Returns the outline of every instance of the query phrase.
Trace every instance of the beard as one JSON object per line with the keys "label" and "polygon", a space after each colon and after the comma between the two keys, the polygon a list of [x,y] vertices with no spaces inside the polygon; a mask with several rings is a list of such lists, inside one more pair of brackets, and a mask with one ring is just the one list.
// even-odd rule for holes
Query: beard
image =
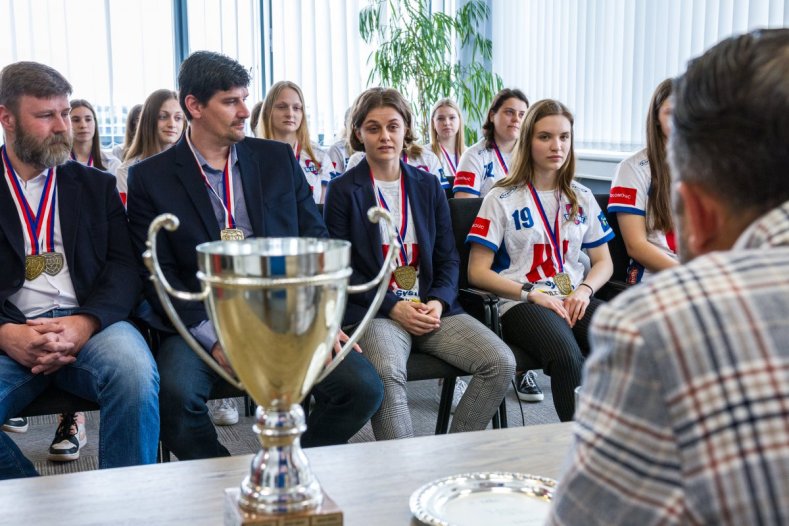
{"label": "beard", "polygon": [[64,163],[68,160],[72,147],[72,139],[71,134],[67,132],[55,134],[43,140],[39,140],[30,134],[21,126],[17,126],[15,136],[11,145],[16,155],[23,162],[41,168],[50,168]]}

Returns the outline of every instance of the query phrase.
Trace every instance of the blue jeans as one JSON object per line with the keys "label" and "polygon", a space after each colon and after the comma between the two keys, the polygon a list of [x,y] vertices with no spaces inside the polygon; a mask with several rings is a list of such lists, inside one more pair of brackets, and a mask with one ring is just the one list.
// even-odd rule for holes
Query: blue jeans
{"label": "blue jeans", "polygon": [[[216,383],[223,382],[188,346],[180,336],[170,336],[161,344],[157,357],[161,380],[160,412],[162,421],[161,440],[181,460],[187,460],[230,455],[227,449],[219,443],[216,431],[208,413],[207,401]],[[379,409],[383,396],[383,387],[379,377],[369,362],[359,353],[351,352],[335,371],[312,389],[317,403],[308,420],[308,429],[302,437],[301,442],[305,447],[346,443],[370,418]]]}
{"label": "blue jeans", "polygon": [[[0,351],[0,423],[16,416],[52,383],[64,390],[86,399],[96,402],[100,405],[99,468],[106,468],[156,463],[159,429],[158,395],[159,379],[154,360],[145,341],[137,330],[127,322],[117,322],[92,336],[77,355],[77,360],[50,375],[36,375]],[[0,432],[0,479],[5,479],[37,475],[33,465],[21,452],[14,442],[4,432]],[[56,310],[44,315],[52,317],[69,315],[72,311]]]}

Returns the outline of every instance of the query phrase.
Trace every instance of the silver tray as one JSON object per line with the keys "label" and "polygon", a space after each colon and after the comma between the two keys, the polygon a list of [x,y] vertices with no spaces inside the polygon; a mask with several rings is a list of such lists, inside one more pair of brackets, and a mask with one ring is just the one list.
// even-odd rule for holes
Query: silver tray
{"label": "silver tray", "polygon": [[410,510],[418,520],[428,525],[445,526],[460,526],[484,524],[493,524],[497,526],[524,525],[543,525],[549,513],[551,502],[556,485],[556,480],[527,474],[507,472],[480,472],[456,475],[436,480],[422,486],[410,496]]}

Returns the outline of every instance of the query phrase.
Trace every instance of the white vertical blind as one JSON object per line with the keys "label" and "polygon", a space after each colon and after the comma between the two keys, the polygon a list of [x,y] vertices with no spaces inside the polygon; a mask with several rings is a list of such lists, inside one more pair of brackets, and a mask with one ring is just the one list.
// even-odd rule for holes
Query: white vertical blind
{"label": "white vertical blind", "polygon": [[555,98],[567,104],[575,115],[577,144],[579,148],[631,151],[643,145],[646,112],[650,97],[656,85],[665,78],[675,76],[684,70],[687,60],[699,55],[723,38],[761,27],[784,27],[789,25],[789,0],[491,0],[494,50],[493,70],[502,77],[505,85],[522,88],[532,102],[544,98]]}

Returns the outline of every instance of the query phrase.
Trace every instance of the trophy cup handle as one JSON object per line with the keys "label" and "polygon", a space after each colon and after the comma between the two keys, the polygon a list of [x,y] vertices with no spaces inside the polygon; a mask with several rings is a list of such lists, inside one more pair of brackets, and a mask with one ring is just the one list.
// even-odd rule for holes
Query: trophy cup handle
{"label": "trophy cup handle", "polygon": [[184,325],[170,299],[170,295],[184,301],[204,301],[210,292],[208,287],[204,282],[201,291],[196,293],[180,291],[171,286],[164,274],[159,263],[156,247],[158,232],[163,228],[169,231],[174,231],[179,227],[180,221],[175,215],[167,213],[157,216],[152,222],[148,230],[147,249],[143,254],[143,260],[151,275],[150,278],[153,283],[159,299],[168,317],[179,334],[189,346],[213,371],[230,384],[240,390],[245,391],[243,385],[224,370],[213,358],[209,353],[205,351]]}
{"label": "trophy cup handle", "polygon": [[315,383],[322,381],[335,369],[351,350],[361,336],[366,327],[376,314],[388,289],[391,274],[395,266],[394,257],[399,253],[400,247],[397,231],[390,213],[382,207],[376,206],[370,208],[367,213],[369,221],[373,223],[378,223],[383,220],[386,224],[387,240],[389,247],[388,251],[378,275],[367,283],[347,287],[348,294],[352,294],[366,292],[378,286],[376,294],[370,307],[347,341],[343,346],[340,353],[335,356],[318,378]]}

